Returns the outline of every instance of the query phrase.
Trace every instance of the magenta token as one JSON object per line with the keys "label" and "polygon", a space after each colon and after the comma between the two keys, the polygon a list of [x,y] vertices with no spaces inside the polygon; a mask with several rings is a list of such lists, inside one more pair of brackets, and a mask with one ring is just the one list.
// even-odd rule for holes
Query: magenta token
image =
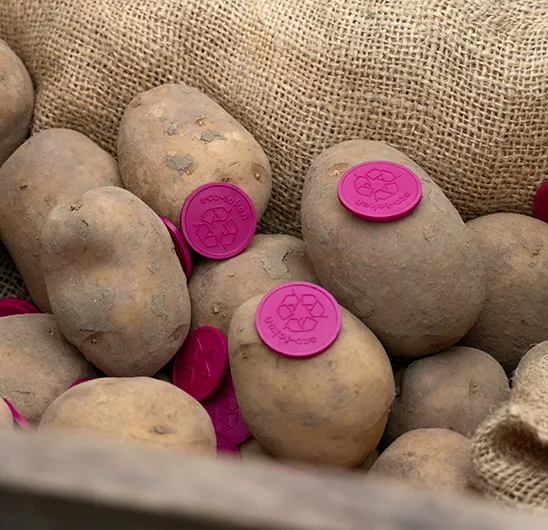
{"label": "magenta token", "polygon": [[185,202],[181,214],[181,229],[189,245],[198,253],[208,258],[215,259],[225,259],[235,256],[245,249],[255,234],[257,220],[254,206],[250,199],[244,191],[232,184],[221,182],[205,184],[193,191]]}
{"label": "magenta token", "polygon": [[217,432],[216,431],[217,451],[219,453],[237,455],[239,455],[239,451],[237,446],[230,438],[223,435]]}
{"label": "magenta token", "polygon": [[173,368],[172,377],[173,384],[186,392],[199,401],[203,401],[212,395],[220,386],[227,374],[228,362],[228,347],[226,338],[220,330],[209,326],[204,326],[191,331],[176,356]]}
{"label": "magenta token", "polygon": [[173,223],[167,218],[160,216],[161,220],[163,221],[171,236],[175,250],[187,279],[189,279],[192,273],[192,261],[189,249],[181,233]]}
{"label": "magenta token", "polygon": [[548,222],[548,181],[539,188],[535,196],[533,205],[533,209],[535,217],[541,221]]}
{"label": "magenta token", "polygon": [[25,300],[17,298],[4,298],[0,300],[0,317],[24,314],[37,313],[41,312],[31,303]]}
{"label": "magenta token", "polygon": [[228,437],[231,441],[237,445],[241,444],[251,437],[251,435],[244,422],[240,412],[231,375],[228,373],[218,393],[204,405],[212,420],[216,433]]}
{"label": "magenta token", "polygon": [[340,308],[333,296],[323,288],[307,282],[292,282],[278,286],[267,293],[259,303],[256,314],[256,329],[263,342],[270,348],[278,353],[292,357],[309,357],[320,353],[329,347],[336,339],[341,327],[341,315]]}
{"label": "magenta token", "polygon": [[346,172],[341,178],[338,185],[338,193],[340,201],[351,213],[366,220],[380,222],[393,221],[401,218],[412,212],[420,202],[422,195],[422,184],[418,176],[409,169],[402,165],[386,161],[372,161],[357,165]]}
{"label": "magenta token", "polygon": [[12,414],[14,420],[17,425],[23,430],[32,430],[32,429],[25,419],[21,415],[6,397],[2,398],[9,408]]}
{"label": "magenta token", "polygon": [[89,378],[81,378],[75,381],[70,385],[69,389],[80,384],[92,380]]}

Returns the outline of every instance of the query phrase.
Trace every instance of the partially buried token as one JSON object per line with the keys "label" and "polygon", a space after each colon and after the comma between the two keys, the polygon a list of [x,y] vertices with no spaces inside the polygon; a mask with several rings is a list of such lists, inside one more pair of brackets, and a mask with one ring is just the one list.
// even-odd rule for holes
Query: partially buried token
{"label": "partially buried token", "polygon": [[228,362],[228,350],[227,341],[223,333],[218,329],[208,326],[204,326],[191,331],[175,358],[172,375],[172,383],[189,394],[199,401],[203,401],[212,395],[220,386],[227,374]]}
{"label": "partially buried token", "polygon": [[244,422],[240,412],[231,375],[227,374],[222,386],[212,399],[204,403],[204,407],[211,417],[216,433],[228,438],[237,445],[241,444],[251,437],[251,435]]}
{"label": "partially buried token", "polygon": [[17,298],[4,298],[0,300],[0,317],[24,314],[37,313],[41,312],[31,303],[25,300]]}
{"label": "partially buried token", "polygon": [[402,165],[387,161],[371,161],[354,166],[342,176],[338,185],[338,195],[343,206],[353,214],[365,220],[381,222],[393,221],[401,218],[411,213],[418,205],[422,196],[422,184],[418,176],[409,169]]}
{"label": "partially buried token", "polygon": [[284,284],[273,289],[265,295],[259,304],[256,313],[256,329],[263,342],[270,348],[276,352],[291,357],[309,357],[320,353],[329,347],[336,339],[341,327],[341,317],[340,308],[333,296],[323,288],[307,282],[293,282]]}
{"label": "partially buried token", "polygon": [[180,262],[187,279],[189,279],[192,273],[192,259],[187,245],[181,233],[173,223],[167,218],[160,216],[171,236],[177,256]]}
{"label": "partially buried token", "polygon": [[216,434],[217,448],[218,453],[235,455],[239,455],[239,451],[237,445],[229,438],[217,432]]}
{"label": "partially buried token", "polygon": [[5,403],[9,408],[12,414],[14,420],[17,425],[23,430],[33,430],[30,426],[17,410],[11,403],[7,398],[3,398]]}
{"label": "partially buried token", "polygon": [[91,380],[90,378],[81,378],[77,380],[76,380],[70,385],[69,389],[74,387],[78,385]]}
{"label": "partially buried token", "polygon": [[535,196],[533,206],[533,211],[536,218],[544,222],[548,222],[548,181],[539,188]]}
{"label": "partially buried token", "polygon": [[208,258],[215,259],[224,259],[232,257],[243,251],[248,245],[255,233],[257,221],[254,205],[244,191],[232,184],[221,182],[205,184],[193,191],[185,202],[181,212],[181,229],[189,245],[198,253]]}

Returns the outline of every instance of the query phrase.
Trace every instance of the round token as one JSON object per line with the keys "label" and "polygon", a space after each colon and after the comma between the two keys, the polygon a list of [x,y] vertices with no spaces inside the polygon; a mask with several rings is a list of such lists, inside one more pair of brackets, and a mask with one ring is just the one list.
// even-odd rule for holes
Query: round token
{"label": "round token", "polygon": [[533,209],[535,217],[541,221],[548,222],[548,181],[539,188],[535,196],[533,205]]}
{"label": "round token", "polygon": [[342,176],[338,185],[338,193],[340,201],[346,209],[358,217],[371,221],[384,222],[397,220],[411,213],[418,205],[422,196],[422,184],[418,176],[409,169],[402,165],[387,161],[371,161],[354,166]]}
{"label": "round token", "polygon": [[173,223],[167,218],[160,216],[161,220],[163,221],[171,236],[175,250],[187,279],[189,279],[192,273],[192,259],[187,245],[181,233]]}
{"label": "round token", "polygon": [[70,385],[69,389],[80,384],[92,380],[89,378],[81,378],[75,381]]}
{"label": "round token", "polygon": [[11,403],[7,398],[3,398],[5,403],[6,403],[10,410],[12,414],[14,420],[17,425],[23,430],[33,430],[30,426],[17,410]]}
{"label": "round token", "polygon": [[217,453],[228,454],[234,455],[233,454],[239,455],[239,451],[237,445],[229,438],[220,433],[216,433],[217,449]]}
{"label": "round token", "polygon": [[173,384],[186,392],[199,401],[203,401],[212,395],[220,386],[227,373],[228,361],[228,347],[226,338],[220,330],[209,326],[204,326],[194,330],[190,333],[176,356],[173,368],[172,377]]}
{"label": "round token", "polygon": [[329,347],[336,339],[341,327],[341,315],[340,308],[333,296],[323,288],[307,282],[292,282],[278,286],[267,293],[259,303],[256,313],[256,329],[263,342],[271,349],[280,354],[292,357],[309,357],[320,353]]}
{"label": "round token", "polygon": [[224,259],[232,257],[243,251],[254,236],[257,222],[255,209],[253,204],[245,192],[233,184],[221,182],[205,184],[193,191],[185,202],[181,214],[181,225],[182,231],[189,245],[198,253],[208,258],[215,259]]}
{"label": "round token", "polygon": [[37,313],[41,312],[31,303],[25,300],[17,298],[4,298],[0,300],[0,317],[24,314]]}
{"label": "round token", "polygon": [[252,436],[244,422],[240,412],[232,379],[232,376],[228,373],[220,389],[211,400],[204,404],[204,407],[211,417],[216,433],[224,436],[230,438],[232,442],[238,445],[244,442]]}

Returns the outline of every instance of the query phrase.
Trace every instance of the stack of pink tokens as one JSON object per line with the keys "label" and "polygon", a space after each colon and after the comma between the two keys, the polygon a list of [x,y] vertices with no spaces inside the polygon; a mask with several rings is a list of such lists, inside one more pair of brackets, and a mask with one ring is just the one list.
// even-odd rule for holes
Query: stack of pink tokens
{"label": "stack of pink tokens", "polygon": [[548,222],[548,181],[539,188],[535,196],[533,205],[533,209],[535,217],[544,222]]}
{"label": "stack of pink tokens", "polygon": [[204,326],[194,330],[190,333],[176,356],[173,368],[172,379],[173,384],[186,392],[202,403],[210,415],[217,435],[217,446],[219,452],[228,453],[238,453],[237,446],[245,441],[251,436],[244,423],[240,413],[231,376],[228,370],[228,347],[226,338],[222,332],[215,328],[208,326]]}
{"label": "stack of pink tokens", "polygon": [[188,247],[181,233],[175,225],[167,218],[160,216],[160,217],[170,234],[177,255],[187,279],[190,279],[192,272],[192,258]]}
{"label": "stack of pink tokens", "polygon": [[40,313],[40,311],[31,303],[25,300],[17,298],[4,298],[0,300],[0,317],[10,316],[14,315],[34,313]]}

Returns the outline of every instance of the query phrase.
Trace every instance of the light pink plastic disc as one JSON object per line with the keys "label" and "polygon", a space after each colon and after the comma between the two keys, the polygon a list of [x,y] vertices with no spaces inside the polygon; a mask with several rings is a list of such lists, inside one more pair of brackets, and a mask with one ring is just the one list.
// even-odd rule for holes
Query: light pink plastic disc
{"label": "light pink plastic disc", "polygon": [[341,327],[341,315],[340,308],[333,296],[323,288],[307,282],[292,282],[278,286],[266,294],[259,304],[256,314],[256,328],[260,337],[267,346],[276,352],[291,357],[309,357],[320,353],[329,347],[336,339]]}
{"label": "light pink plastic disc", "polygon": [[41,312],[31,303],[25,300],[16,298],[4,298],[0,300],[0,317],[24,314],[37,313]]}
{"label": "light pink plastic disc", "polygon": [[205,184],[193,191],[185,202],[181,214],[181,229],[188,244],[197,252],[203,256],[213,259],[224,259],[232,257],[243,251],[254,236],[257,222],[255,209],[253,204],[245,192],[233,184],[221,182]]}
{"label": "light pink plastic disc", "polygon": [[251,437],[251,435],[244,422],[240,412],[232,379],[232,376],[228,373],[221,387],[211,400],[204,404],[204,407],[211,417],[216,433],[228,438],[237,445],[241,444]]}
{"label": "light pink plastic disc", "polygon": [[163,221],[171,236],[175,250],[187,279],[190,279],[192,272],[192,259],[187,245],[181,233],[173,223],[168,219],[160,215],[161,220]]}
{"label": "light pink plastic disc", "polygon": [[90,378],[81,378],[75,381],[70,385],[69,389],[73,387],[91,380]]}
{"label": "light pink plastic disc", "polygon": [[236,444],[228,437],[216,432],[217,448],[217,452],[222,454],[239,455],[239,450]]}
{"label": "light pink plastic disc", "polygon": [[535,217],[541,221],[548,222],[548,181],[539,188],[535,196],[533,205],[533,209]]}
{"label": "light pink plastic disc", "polygon": [[4,402],[6,403],[10,410],[12,414],[14,420],[17,425],[23,430],[33,430],[30,426],[17,410],[11,403],[7,398],[3,398]]}
{"label": "light pink plastic disc", "polygon": [[357,165],[346,172],[341,178],[338,185],[338,193],[340,201],[351,213],[361,218],[371,221],[384,222],[397,220],[411,213],[418,205],[422,196],[422,184],[418,176],[409,169],[402,165],[386,161],[372,161]]}
{"label": "light pink plastic disc", "polygon": [[226,338],[220,330],[209,326],[204,326],[194,330],[190,333],[176,356],[173,368],[172,377],[173,384],[186,392],[199,401],[203,401],[212,395],[220,386],[227,374],[228,362],[228,347]]}

